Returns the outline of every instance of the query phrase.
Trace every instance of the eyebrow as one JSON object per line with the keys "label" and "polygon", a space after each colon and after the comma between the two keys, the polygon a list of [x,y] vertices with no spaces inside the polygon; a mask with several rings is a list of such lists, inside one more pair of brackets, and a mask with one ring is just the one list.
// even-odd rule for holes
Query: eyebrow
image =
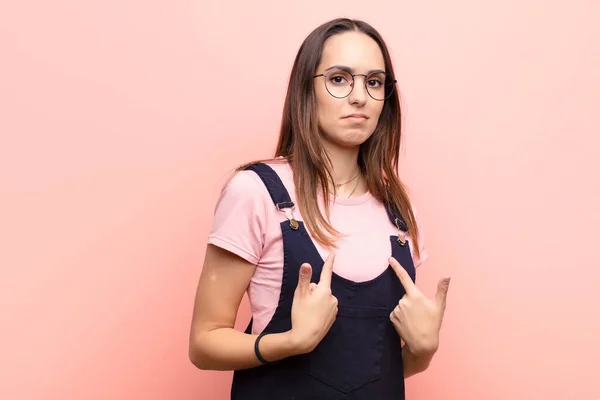
{"label": "eyebrow", "polygon": [[[355,70],[353,68],[343,65],[333,65],[324,71],[325,73],[333,69],[340,69],[346,71],[350,73],[354,73]],[[374,69],[367,71],[367,75],[371,74],[372,73],[386,73],[386,71],[381,69]]]}

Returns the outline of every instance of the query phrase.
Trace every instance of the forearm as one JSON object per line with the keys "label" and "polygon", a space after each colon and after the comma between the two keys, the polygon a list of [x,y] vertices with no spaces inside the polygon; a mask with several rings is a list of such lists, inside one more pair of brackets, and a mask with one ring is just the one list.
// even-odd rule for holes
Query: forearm
{"label": "forearm", "polygon": [[402,347],[402,354],[404,375],[405,379],[424,371],[428,368],[430,364],[434,354],[433,352],[418,356],[413,354],[406,345]]}
{"label": "forearm", "polygon": [[[189,354],[191,362],[200,369],[207,370],[237,370],[251,368],[261,365],[255,354],[254,347],[257,335],[250,335],[231,328],[220,328],[202,333],[199,337],[191,339]],[[289,332],[264,335],[259,342],[259,351],[263,358],[270,362],[277,361],[295,354],[295,347],[290,339]]]}

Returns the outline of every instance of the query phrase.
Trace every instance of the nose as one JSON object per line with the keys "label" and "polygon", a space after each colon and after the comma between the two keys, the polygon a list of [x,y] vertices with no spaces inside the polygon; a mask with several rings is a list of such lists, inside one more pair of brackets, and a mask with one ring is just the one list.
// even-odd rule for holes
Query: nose
{"label": "nose", "polygon": [[348,99],[351,104],[361,105],[361,106],[365,104],[367,100],[368,93],[366,91],[366,81],[367,77],[362,75],[355,75],[354,78],[353,87]]}

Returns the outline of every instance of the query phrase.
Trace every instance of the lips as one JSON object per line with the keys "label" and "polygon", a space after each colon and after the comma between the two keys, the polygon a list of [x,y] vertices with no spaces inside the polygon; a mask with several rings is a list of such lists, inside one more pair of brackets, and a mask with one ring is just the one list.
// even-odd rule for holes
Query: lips
{"label": "lips", "polygon": [[365,119],[369,118],[366,115],[362,114],[351,114],[344,117],[345,118],[354,118],[361,119],[359,118]]}

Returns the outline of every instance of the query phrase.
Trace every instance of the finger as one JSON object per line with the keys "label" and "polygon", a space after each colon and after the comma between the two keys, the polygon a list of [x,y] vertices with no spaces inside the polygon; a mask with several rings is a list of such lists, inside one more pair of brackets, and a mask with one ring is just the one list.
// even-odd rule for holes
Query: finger
{"label": "finger", "polygon": [[324,285],[322,286],[330,287],[333,267],[333,263],[335,258],[335,256],[332,252],[327,258],[322,268],[319,285]]}
{"label": "finger", "polygon": [[300,266],[298,285],[296,289],[297,293],[303,296],[310,293],[310,281],[312,274],[312,268],[309,263],[305,263]]}
{"label": "finger", "polygon": [[329,330],[335,322],[337,318],[338,311],[337,306],[336,308],[332,310],[329,316],[328,322],[327,325],[327,331],[329,331]]}
{"label": "finger", "polygon": [[398,306],[396,306],[390,315],[390,319],[394,322],[399,322],[401,321],[400,314],[401,312]]}
{"label": "finger", "polygon": [[316,289],[317,285],[317,284],[313,282],[311,283],[310,284],[310,293],[311,293]]}
{"label": "finger", "polygon": [[390,256],[389,263],[396,273],[405,290],[406,294],[410,294],[412,292],[418,291],[418,290],[408,273],[400,264],[395,258],[391,257]]}
{"label": "finger", "polygon": [[446,300],[449,287],[450,279],[450,277],[446,277],[448,278],[444,278],[439,281],[437,290],[436,295],[436,301],[439,307],[443,310],[445,309],[446,305]]}
{"label": "finger", "polygon": [[336,306],[334,307],[333,307],[330,315],[330,319],[335,320],[337,316],[338,312],[338,307]]}

